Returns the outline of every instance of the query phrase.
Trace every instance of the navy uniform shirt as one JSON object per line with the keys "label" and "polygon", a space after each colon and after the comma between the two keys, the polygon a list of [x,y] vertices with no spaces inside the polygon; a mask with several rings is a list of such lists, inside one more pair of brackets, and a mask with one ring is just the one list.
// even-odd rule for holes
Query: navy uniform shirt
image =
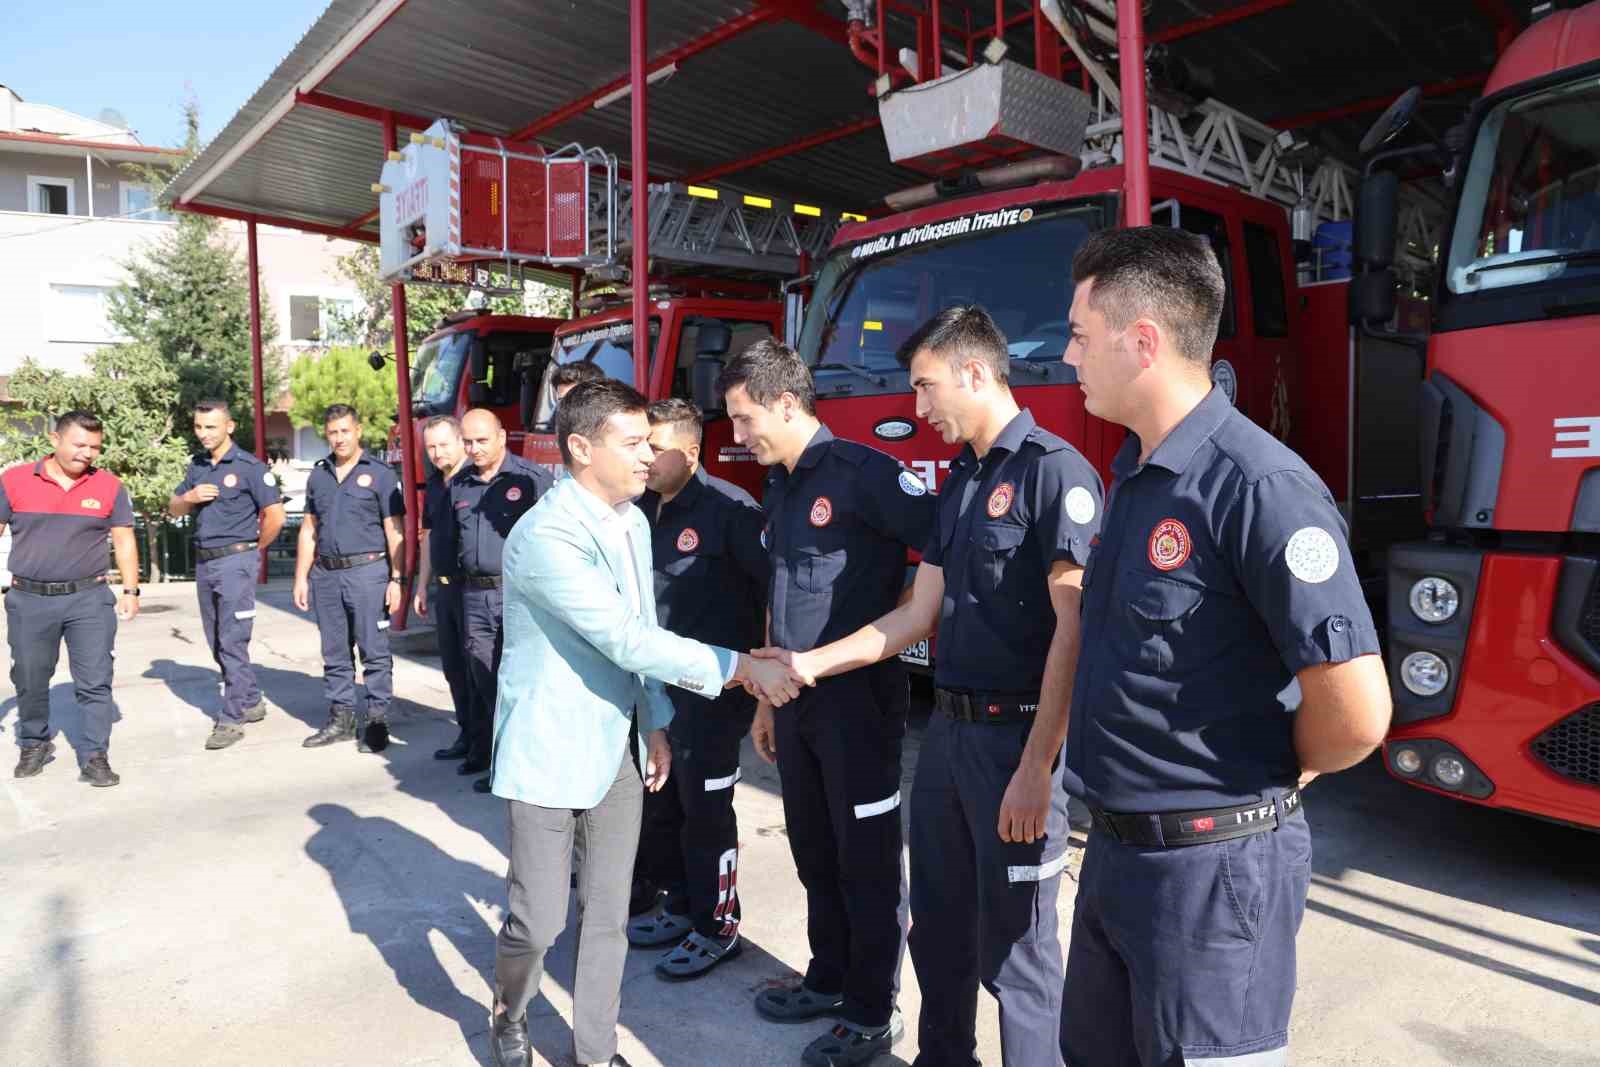
{"label": "navy uniform shirt", "polygon": [[516,523],[554,483],[550,470],[507,452],[493,479],[484,482],[475,465],[468,463],[450,482],[450,496],[456,524],[455,528],[460,571],[468,575],[500,575],[505,541]]}
{"label": "navy uniform shirt", "polygon": [[316,520],[316,549],[318,556],[347,556],[386,551],[387,545],[383,524],[384,518],[403,516],[405,506],[398,477],[393,469],[363,450],[342,483],[336,478],[332,455],[317,461],[308,479],[306,509]]}
{"label": "navy uniform shirt", "polygon": [[746,491],[699,468],[676,497],[662,506],[657,493],[649,490],[636,502],[651,526],[654,583],[659,625],[682,636],[738,651],[763,646],[766,591],[772,568],[761,539],[767,517]]}
{"label": "navy uniform shirt", "polygon": [[1345,661],[1379,650],[1376,631],[1353,565],[1344,522],[1328,490],[1299,456],[1232,407],[1215,387],[1141,465],[1139,440],[1130,434],[1113,463],[1114,480],[1102,534],[1085,575],[1083,644],[1076,673],[1067,744],[1067,788],[1107,811],[1129,813],[1189,811],[1257,802],[1268,791],[1294,785],[1300,771],[1292,739],[1292,717],[1277,699],[1295,673],[1312,665]]}
{"label": "navy uniform shirt", "polygon": [[969,444],[958,455],[938,499],[938,525],[923,554],[923,562],[944,568],[944,596],[937,636],[936,684],[941,688],[1037,703],[1056,620],[1046,581],[1056,560],[1085,565],[1101,517],[1102,481],[1087,460],[1061,438],[1037,426],[1031,413],[1024,409],[1007,424],[981,461]]}
{"label": "navy uniform shirt", "polygon": [[858,443],[836,439],[825,425],[810,440],[791,474],[782,464],[775,464],[768,474],[764,504],[769,518],[766,539],[773,570],[770,587],[771,643],[802,652],[847,635],[893,609],[905,584],[906,548],[926,546],[935,520],[935,500],[920,479],[888,455]]}
{"label": "navy uniform shirt", "polygon": [[429,532],[428,540],[430,573],[434,579],[441,577],[455,578],[459,573],[458,551],[456,541],[456,524],[451,503],[449,480],[443,473],[436,470],[425,483],[421,528]]}
{"label": "navy uniform shirt", "polygon": [[220,492],[212,501],[193,506],[195,542],[199,548],[209,549],[257,540],[259,535],[259,515],[262,510],[281,501],[277,480],[265,463],[234,443],[220,461],[213,463],[209,453],[202,451],[194,455],[183,480],[174,491],[174,495],[181,495],[202,484],[214,484]]}
{"label": "navy uniform shirt", "polygon": [[13,538],[8,568],[13,575],[39,582],[77,581],[107,574],[111,562],[107,541],[112,527],[133,527],[134,514],[128,492],[117,477],[103,469],[91,467],[66,490],[45,472],[45,460],[13,466],[0,475],[0,524],[10,525]]}

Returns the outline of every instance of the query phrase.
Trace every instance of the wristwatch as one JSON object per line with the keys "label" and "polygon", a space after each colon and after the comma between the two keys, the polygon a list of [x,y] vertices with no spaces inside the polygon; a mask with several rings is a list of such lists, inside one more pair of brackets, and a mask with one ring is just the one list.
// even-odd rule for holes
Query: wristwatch
{"label": "wristwatch", "polygon": [[124,586],[122,591],[124,595],[128,595],[136,597],[140,596],[141,592],[139,587],[128,587]]}
{"label": "wristwatch", "polygon": [[403,577],[401,574],[391,573],[389,581],[394,582],[403,582]]}

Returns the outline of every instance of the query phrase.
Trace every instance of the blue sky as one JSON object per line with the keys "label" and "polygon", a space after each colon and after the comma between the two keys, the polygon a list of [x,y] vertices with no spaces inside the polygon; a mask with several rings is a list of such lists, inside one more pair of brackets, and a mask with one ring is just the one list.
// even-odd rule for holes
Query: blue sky
{"label": "blue sky", "polygon": [[202,140],[211,140],[269,75],[326,8],[327,0],[273,0],[266,4],[184,0],[150,0],[134,5],[96,5],[92,14],[74,0],[9,5],[0,42],[0,81],[27,101],[50,104],[94,118],[106,107],[118,109],[146,145],[179,145],[183,135],[181,106],[191,90],[201,107]]}

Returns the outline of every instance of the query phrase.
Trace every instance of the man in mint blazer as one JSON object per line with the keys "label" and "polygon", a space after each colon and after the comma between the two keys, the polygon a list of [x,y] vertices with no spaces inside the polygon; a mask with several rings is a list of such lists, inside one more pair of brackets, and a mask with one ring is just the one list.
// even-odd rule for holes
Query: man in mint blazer
{"label": "man in mint blazer", "polygon": [[525,1009],[538,991],[545,953],[565,926],[572,855],[577,853],[580,936],[574,1004],[574,1053],[577,1063],[627,1067],[616,1040],[632,871],[639,833],[643,791],[664,786],[672,761],[665,731],[674,711],[663,687],[667,683],[712,698],[726,686],[742,682],[779,705],[798,693],[798,681],[785,665],[676,636],[656,625],[649,528],[632,500],[642,493],[652,458],[645,398],[620,381],[582,383],[563,399],[557,415],[558,444],[569,473],[513,527],[504,552],[504,644],[494,725],[493,793],[509,802],[510,844],[507,915],[497,940],[496,987],[491,1042],[499,1067],[524,1067],[530,1060]]}

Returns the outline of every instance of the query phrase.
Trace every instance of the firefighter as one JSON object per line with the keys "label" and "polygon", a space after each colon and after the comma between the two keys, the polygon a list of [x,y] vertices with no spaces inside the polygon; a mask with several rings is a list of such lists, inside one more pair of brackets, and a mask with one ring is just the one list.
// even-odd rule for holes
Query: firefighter
{"label": "firefighter", "polygon": [[220,400],[202,400],[193,407],[193,430],[202,449],[193,456],[184,478],[174,491],[167,510],[174,516],[194,515],[196,585],[202,625],[209,648],[223,678],[222,705],[205,747],[209,750],[224,749],[244,737],[243,724],[262,721],[266,712],[249,653],[256,609],[255,594],[260,564],[259,547],[273,543],[284,523],[284,509],[276,479],[265,463],[233,442],[235,427],[228,404]]}
{"label": "firefighter", "polygon": [[[115,713],[112,699],[113,649],[118,620],[132,620],[139,608],[138,562],[130,497],[118,478],[94,466],[103,446],[103,425],[97,417],[81,410],[61,414],[49,436],[53,453],[33,463],[13,466],[0,475],[0,532],[9,524],[13,535],[9,566],[13,576],[4,601],[18,711],[17,735],[21,751],[14,777],[33,777],[55,758],[49,723],[49,687],[64,639],[86,746],[80,754],[80,780],[97,787],[113,787],[121,780],[108,763],[109,738]],[[109,534],[122,585],[120,603],[107,586],[106,541]]]}
{"label": "firefighter", "polygon": [[[1390,699],[1376,632],[1355,571],[1343,520],[1327,488],[1296,454],[1233,408],[1207,373],[1224,298],[1223,272],[1205,239],[1165,226],[1094,233],[1076,253],[1067,363],[1076,368],[1087,412],[1131,431],[1114,459],[1109,507],[1083,582],[1084,647],[1076,670],[1065,753],[1067,787],[1085,798],[1093,817],[1074,911],[1062,1006],[1061,1051],[1071,1065],[1287,1063],[1287,1032],[1296,983],[1295,939],[1306,901],[1312,845],[1299,790],[1311,776],[1353,765],[1380,744],[1390,719]],[[1279,702],[1296,679],[1302,700],[1292,713]]]}
{"label": "firefighter", "polygon": [[879,661],[937,630],[935,711],[920,749],[910,803],[911,953],[922,994],[917,1067],[970,1067],[976,1063],[976,996],[980,983],[999,1001],[1002,1056],[1008,1067],[1060,1066],[1058,1035],[1063,970],[1055,905],[1067,851],[1068,821],[1060,758],[1073,672],[1078,653],[1081,579],[1101,512],[1101,480],[1084,457],[1019,407],[1008,386],[1010,360],[1006,339],[981,307],[956,307],[943,312],[908,341],[903,351],[918,411],[948,444],[963,444],[939,496],[938,526],[926,545],[909,602],[842,641],[788,659],[802,677],[830,675]]}
{"label": "firefighter", "polygon": [[496,706],[497,678],[503,644],[503,589],[502,562],[505,540],[516,523],[554,483],[549,470],[507,452],[507,435],[497,415],[486,409],[472,409],[463,416],[462,427],[467,463],[451,480],[449,490],[463,594],[463,632],[468,673],[467,753],[457,772],[462,775],[485,775],[473,783],[477,793],[489,794],[493,720]]}
{"label": "firefighter", "polygon": [[361,657],[365,695],[365,722],[359,747],[363,751],[380,751],[388,745],[387,710],[392,697],[392,657],[389,644],[390,615],[401,607],[403,594],[403,494],[394,469],[367,453],[360,444],[362,426],[355,408],[335,403],[325,411],[324,430],[331,454],[316,463],[307,482],[306,510],[299,534],[293,600],[302,612],[315,608],[324,664],[324,689],[330,708],[327,724],[303,741],[304,747],[318,747],[356,738],[354,645]]}
{"label": "firefighter", "polygon": [[451,746],[434,751],[435,760],[464,760],[469,750],[467,729],[470,709],[470,681],[465,656],[465,641],[462,623],[462,591],[455,533],[456,521],[450,506],[449,482],[467,463],[459,419],[449,415],[436,415],[423,424],[422,437],[428,458],[435,468],[425,486],[417,588],[412,605],[420,618],[432,618],[440,651],[441,666],[449,688],[459,732]]}
{"label": "firefighter", "polygon": [[[737,891],[738,833],[733,801],[739,774],[741,741],[751,725],[755,700],[742,689],[734,687],[711,701],[669,688],[676,712],[667,733],[673,749],[673,787],[646,794],[636,870],[634,901],[654,904],[658,888],[666,893],[664,904],[632,920],[627,931],[631,943],[642,947],[680,942],[656,964],[657,973],[667,979],[697,978],[740,950],[741,903]],[[761,539],[766,517],[746,491],[706,473],[700,463],[702,412],[687,400],[675,398],[652,403],[648,411],[653,459],[646,493],[636,502],[650,524],[657,612],[660,625],[685,637],[728,648],[752,648],[762,644],[765,594],[771,567]]]}
{"label": "firefighter", "polygon": [[[907,713],[907,684],[901,664],[892,660],[824,680],[781,710],[759,705],[753,730],[775,739],[788,834],[800,879],[806,890],[811,961],[801,984],[758,994],[756,1009],[774,1021],[800,1022],[825,1015],[842,1020],[806,1048],[804,1062],[821,1066],[863,1063],[887,1049],[903,1033],[903,1020],[894,1002],[903,941],[900,795],[901,751]],[[770,644],[803,651],[847,635],[893,608],[904,586],[907,548],[924,546],[933,526],[934,500],[920,480],[882,452],[835,437],[815,416],[815,393],[809,369],[791,348],[765,339],[728,362],[719,379],[737,443],[748,446],[757,462],[770,467],[764,502],[769,519],[765,537],[773,570],[768,599]]]}

